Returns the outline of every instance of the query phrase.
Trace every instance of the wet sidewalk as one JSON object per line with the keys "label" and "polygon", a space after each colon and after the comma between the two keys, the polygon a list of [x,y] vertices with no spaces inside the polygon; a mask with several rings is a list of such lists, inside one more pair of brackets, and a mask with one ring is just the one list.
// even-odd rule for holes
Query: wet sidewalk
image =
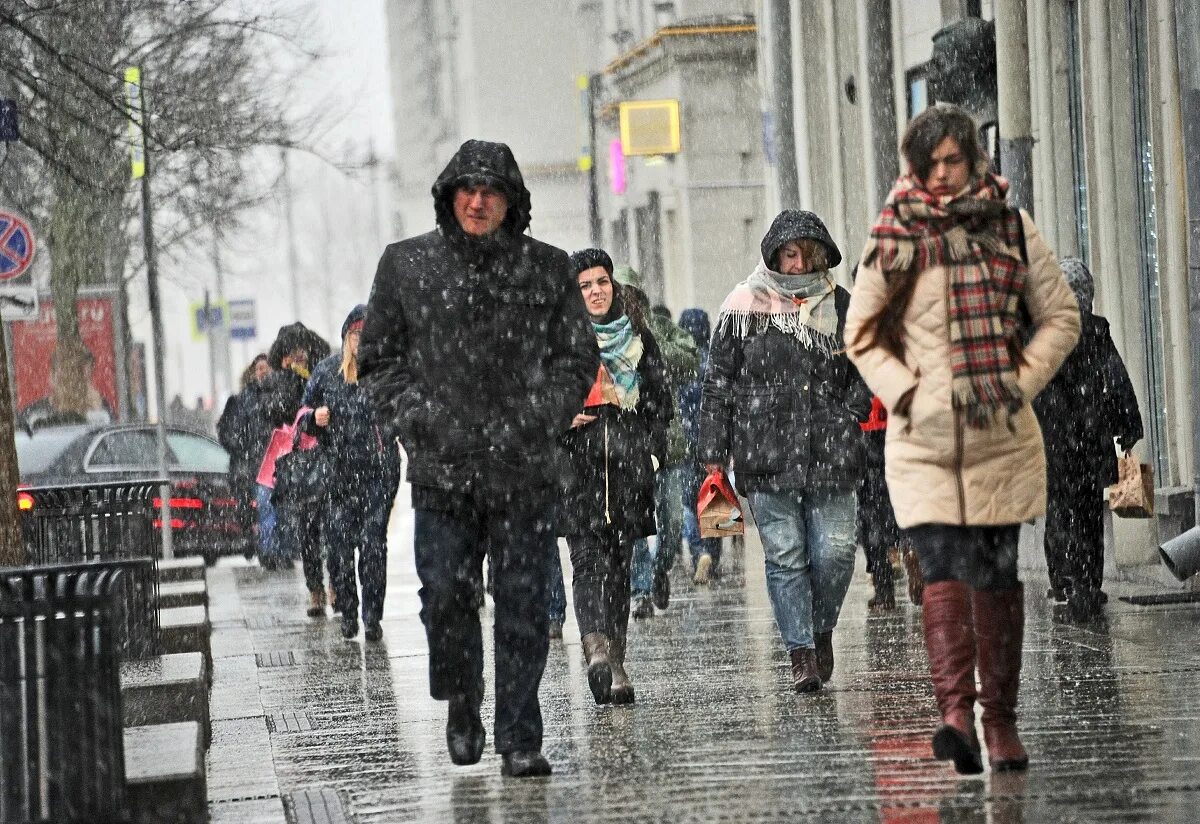
{"label": "wet sidewalk", "polygon": [[[1111,585],[1106,621],[1081,627],[1062,624],[1042,597],[1046,582],[1030,572],[1020,727],[1032,760],[1029,773],[963,778],[932,758],[928,741],[936,716],[923,648],[919,609],[906,602],[888,616],[867,615],[870,590],[859,566],[835,639],[837,668],[831,684],[815,695],[795,696],[766,595],[761,551],[753,537],[723,561],[725,575],[710,588],[693,588],[681,563],[674,572],[671,608],[632,627],[628,667],[638,692],[635,706],[596,708],[586,687],[576,626],[569,618],[564,641],[553,641],[541,691],[547,755],[556,770],[551,779],[504,780],[491,748],[491,660],[487,662],[489,747],[481,764],[465,768],[450,765],[444,745],[445,705],[428,698],[425,648],[413,568],[411,511],[399,507],[393,518],[387,606],[382,643],[344,642],[335,619],[308,619],[301,571],[267,573],[240,560],[225,560],[209,573],[214,673],[208,783],[212,822],[768,822],[1000,822],[1197,821],[1200,807],[1200,610],[1193,606],[1136,608],[1118,600],[1131,586]],[[491,600],[482,617],[490,640]]]}

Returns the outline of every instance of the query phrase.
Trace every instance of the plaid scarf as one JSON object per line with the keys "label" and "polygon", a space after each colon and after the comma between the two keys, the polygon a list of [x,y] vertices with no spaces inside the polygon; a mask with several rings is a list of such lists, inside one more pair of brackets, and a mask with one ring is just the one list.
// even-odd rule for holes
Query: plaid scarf
{"label": "plaid scarf", "polygon": [[611,323],[592,323],[597,337],[602,363],[612,379],[620,408],[626,410],[635,409],[640,396],[638,366],[644,351],[643,341],[635,331],[628,315],[622,315]]}
{"label": "plaid scarf", "polygon": [[902,176],[896,182],[870,235],[863,257],[864,264],[876,264],[887,281],[897,277],[916,277],[935,264],[949,268],[949,310],[953,406],[964,411],[968,424],[975,428],[987,428],[1000,408],[1014,414],[1025,400],[1017,383],[1017,363],[1020,344],[1020,304],[1028,273],[1021,254],[1023,230],[1020,213],[1006,204],[1008,181],[989,173],[980,177],[969,189],[949,199],[930,194],[913,176]]}

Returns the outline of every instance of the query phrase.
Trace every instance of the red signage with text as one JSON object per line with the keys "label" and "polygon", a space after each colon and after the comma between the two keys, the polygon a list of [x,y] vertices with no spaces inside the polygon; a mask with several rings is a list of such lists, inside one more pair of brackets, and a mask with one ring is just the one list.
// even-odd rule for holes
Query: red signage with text
{"label": "red signage with text", "polygon": [[[53,301],[42,299],[36,320],[11,322],[12,350],[16,387],[16,409],[20,410],[51,395],[51,364],[56,344],[55,311]],[[118,399],[114,329],[115,300],[110,296],[80,296],[77,300],[80,334],[85,345],[94,357],[93,385],[111,410],[119,409]]]}

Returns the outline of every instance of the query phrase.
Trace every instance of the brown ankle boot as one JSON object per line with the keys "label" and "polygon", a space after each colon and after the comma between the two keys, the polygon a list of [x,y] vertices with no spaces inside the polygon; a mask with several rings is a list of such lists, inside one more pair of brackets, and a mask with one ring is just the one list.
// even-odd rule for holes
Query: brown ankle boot
{"label": "brown ankle boot", "polygon": [[611,690],[613,675],[609,654],[609,639],[602,633],[594,632],[582,635],[581,640],[585,657],[588,667],[588,682],[596,704],[608,704],[611,700]]}
{"label": "brown ankle boot", "polygon": [[819,673],[816,653],[814,649],[806,648],[798,648],[789,652],[791,663],[792,687],[797,693],[812,692],[820,689],[822,680]]}
{"label": "brown ankle boot", "polygon": [[973,595],[974,620],[978,647],[978,664],[981,686],[979,701],[982,708],[982,721],[990,766],[995,771],[1025,770],[1028,765],[1028,755],[1017,734],[1015,709],[1017,705],[1023,641],[1024,618],[1023,585],[1012,589],[993,591],[976,591]]}
{"label": "brown ankle boot", "polygon": [[942,716],[942,724],[933,736],[933,752],[939,760],[953,760],[955,768],[961,774],[976,774],[983,771],[979,743],[974,729],[975,677],[976,650],[973,623],[971,590],[966,584],[955,581],[940,581],[926,586],[924,592],[924,631],[935,696]]}
{"label": "brown ankle boot", "polygon": [[309,605],[305,613],[310,617],[320,617],[325,615],[325,592],[323,588],[314,591],[310,591]]}
{"label": "brown ankle boot", "polygon": [[635,696],[634,688],[625,670],[624,665],[626,650],[626,641],[624,637],[614,637],[610,640],[609,653],[609,659],[612,670],[611,699],[614,705],[634,704]]}

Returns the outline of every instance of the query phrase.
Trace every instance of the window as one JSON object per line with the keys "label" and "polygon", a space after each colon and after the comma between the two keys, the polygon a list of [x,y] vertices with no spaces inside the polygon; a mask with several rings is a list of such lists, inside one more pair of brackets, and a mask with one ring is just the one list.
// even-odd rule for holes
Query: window
{"label": "window", "polygon": [[907,92],[907,119],[910,120],[935,102],[930,98],[927,77],[928,64],[921,64],[905,71],[905,81]]}
{"label": "window", "polygon": [[89,456],[86,469],[90,471],[102,471],[107,469],[126,468],[153,469],[156,463],[156,441],[154,431],[135,429],[112,432],[101,437]]}
{"label": "window", "polygon": [[1144,328],[1147,383],[1146,405],[1149,411],[1148,432],[1148,445],[1158,479],[1166,480],[1170,471],[1166,439],[1166,402],[1157,240],[1157,225],[1154,156],[1150,127],[1151,90],[1149,80],[1150,67],[1147,28],[1147,12],[1145,0],[1126,0],[1130,32],[1131,72],[1134,119],[1133,125],[1134,163],[1137,179],[1137,194],[1142,219],[1136,228],[1141,264],[1140,281]]}
{"label": "window", "polygon": [[1066,42],[1068,58],[1068,72],[1069,118],[1072,154],[1074,203],[1078,240],[1079,257],[1088,264],[1090,256],[1090,237],[1086,153],[1085,124],[1083,112],[1082,55],[1079,39],[1080,27],[1079,0],[1070,0],[1067,4],[1067,21]]}
{"label": "window", "polygon": [[173,467],[187,471],[221,473],[228,472],[229,464],[229,456],[220,445],[198,435],[176,432],[167,432],[168,448],[174,456]]}

